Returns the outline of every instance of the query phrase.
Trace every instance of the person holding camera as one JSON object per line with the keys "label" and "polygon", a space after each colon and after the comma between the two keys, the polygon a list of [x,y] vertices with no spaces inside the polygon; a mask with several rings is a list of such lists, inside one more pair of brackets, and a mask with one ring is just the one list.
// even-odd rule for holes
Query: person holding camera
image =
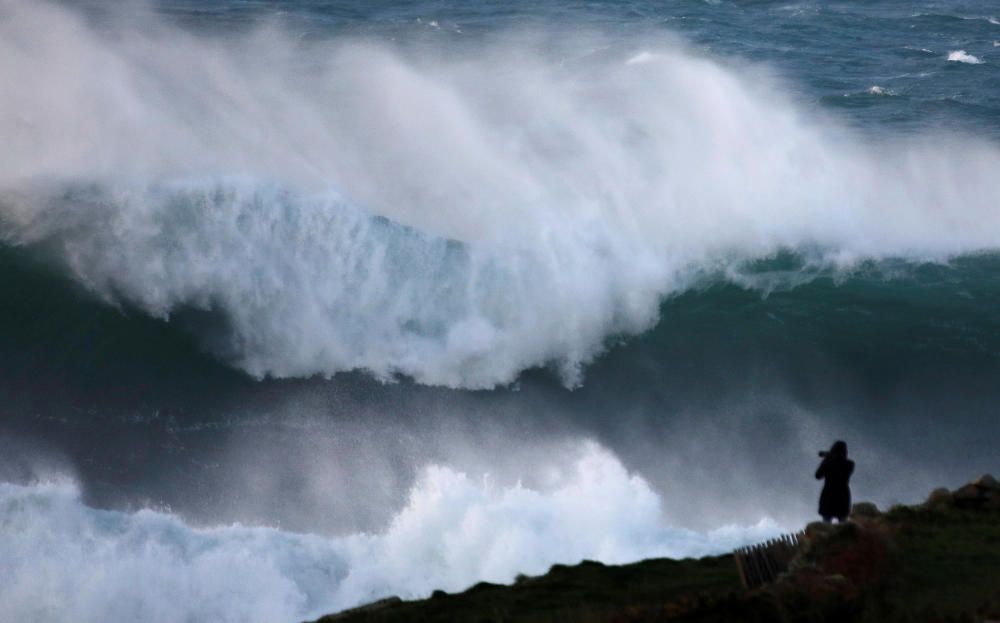
{"label": "person holding camera", "polygon": [[851,492],[848,484],[855,467],[855,463],[847,458],[847,446],[845,442],[837,440],[829,451],[820,451],[819,456],[823,459],[815,474],[816,479],[825,479],[819,502],[819,513],[825,522],[830,524],[833,518],[837,518],[839,522],[845,521],[850,513],[851,505]]}

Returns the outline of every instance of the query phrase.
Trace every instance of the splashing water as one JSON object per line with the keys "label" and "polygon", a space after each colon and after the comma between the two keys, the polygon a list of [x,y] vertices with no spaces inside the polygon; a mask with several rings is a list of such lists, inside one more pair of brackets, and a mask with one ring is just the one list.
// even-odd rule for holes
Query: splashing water
{"label": "splashing water", "polygon": [[234,621],[277,621],[309,618],[391,594],[410,598],[427,596],[433,589],[460,590],[479,580],[510,582],[518,572],[540,574],[556,561],[573,563],[588,558],[616,564],[654,556],[695,556],[718,552],[780,532],[777,525],[766,519],[753,526],[728,526],[704,534],[663,525],[659,498],[642,479],[627,472],[612,454],[587,442],[570,465],[551,465],[554,480],[545,490],[494,486],[443,466],[429,466],[411,492],[408,502],[383,533],[325,537],[238,525],[206,528],[193,527],[168,512],[146,510],[130,513],[97,510],[82,505],[78,489],[69,484],[0,485],[0,567],[6,571],[0,590],[0,619],[32,622],[64,618],[68,613],[81,622],[136,620],[162,622],[191,620]]}

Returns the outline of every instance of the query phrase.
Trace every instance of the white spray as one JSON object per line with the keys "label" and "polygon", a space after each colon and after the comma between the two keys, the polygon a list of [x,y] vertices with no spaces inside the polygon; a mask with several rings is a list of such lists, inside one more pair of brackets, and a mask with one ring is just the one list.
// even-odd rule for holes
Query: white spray
{"label": "white spray", "polygon": [[641,333],[656,322],[659,302],[698,279],[786,249],[809,254],[824,266],[849,267],[866,258],[937,260],[999,246],[1000,149],[955,136],[869,144],[846,129],[805,116],[763,72],[696,58],[667,41],[624,50],[593,37],[547,46],[529,35],[476,43],[396,46],[354,39],[302,44],[273,29],[227,38],[194,35],[164,24],[124,22],[97,29],[66,9],[41,2],[10,0],[0,4],[0,213],[9,242],[54,241],[78,279],[109,300],[126,300],[164,318],[183,305],[214,309],[226,317],[231,331],[226,356],[253,375],[300,376],[363,368],[384,379],[402,373],[424,384],[487,388],[510,382],[525,368],[555,363],[570,385],[611,336]]}
{"label": "white spray", "polygon": [[728,526],[704,534],[671,527],[662,523],[660,499],[640,477],[628,473],[614,457],[594,444],[585,444],[570,465],[549,465],[554,480],[545,489],[501,488],[441,465],[426,468],[403,508],[385,532],[329,538],[240,525],[196,529],[170,513],[146,510],[130,513],[96,510],[83,505],[73,485],[42,484],[29,487],[0,483],[0,612],[0,619],[28,623],[71,619],[85,623],[139,620],[154,623],[182,621],[263,622],[304,620],[394,593],[406,598],[424,597],[437,588],[457,592],[478,581],[510,582],[517,573],[541,574],[553,563],[575,563],[586,557],[616,564],[654,556],[694,556],[727,551],[736,546],[774,535],[780,529],[768,519],[751,526]]}

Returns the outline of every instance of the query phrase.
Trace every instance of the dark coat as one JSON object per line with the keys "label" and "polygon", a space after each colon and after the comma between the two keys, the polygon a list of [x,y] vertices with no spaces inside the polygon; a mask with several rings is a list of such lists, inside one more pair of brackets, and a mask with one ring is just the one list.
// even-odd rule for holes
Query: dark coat
{"label": "dark coat", "polygon": [[851,495],[848,483],[854,469],[854,462],[839,456],[829,455],[824,458],[814,476],[818,479],[825,478],[825,483],[820,497],[819,508],[819,514],[825,518],[831,517],[846,518],[850,512],[851,504]]}

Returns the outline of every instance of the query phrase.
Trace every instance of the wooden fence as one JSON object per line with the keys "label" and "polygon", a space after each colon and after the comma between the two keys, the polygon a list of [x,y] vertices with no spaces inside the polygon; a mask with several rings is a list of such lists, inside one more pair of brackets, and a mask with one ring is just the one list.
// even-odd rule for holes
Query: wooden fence
{"label": "wooden fence", "polygon": [[734,551],[734,556],[744,588],[753,589],[772,582],[782,573],[787,571],[789,563],[799,550],[805,532],[786,534],[759,544],[740,548]]}

